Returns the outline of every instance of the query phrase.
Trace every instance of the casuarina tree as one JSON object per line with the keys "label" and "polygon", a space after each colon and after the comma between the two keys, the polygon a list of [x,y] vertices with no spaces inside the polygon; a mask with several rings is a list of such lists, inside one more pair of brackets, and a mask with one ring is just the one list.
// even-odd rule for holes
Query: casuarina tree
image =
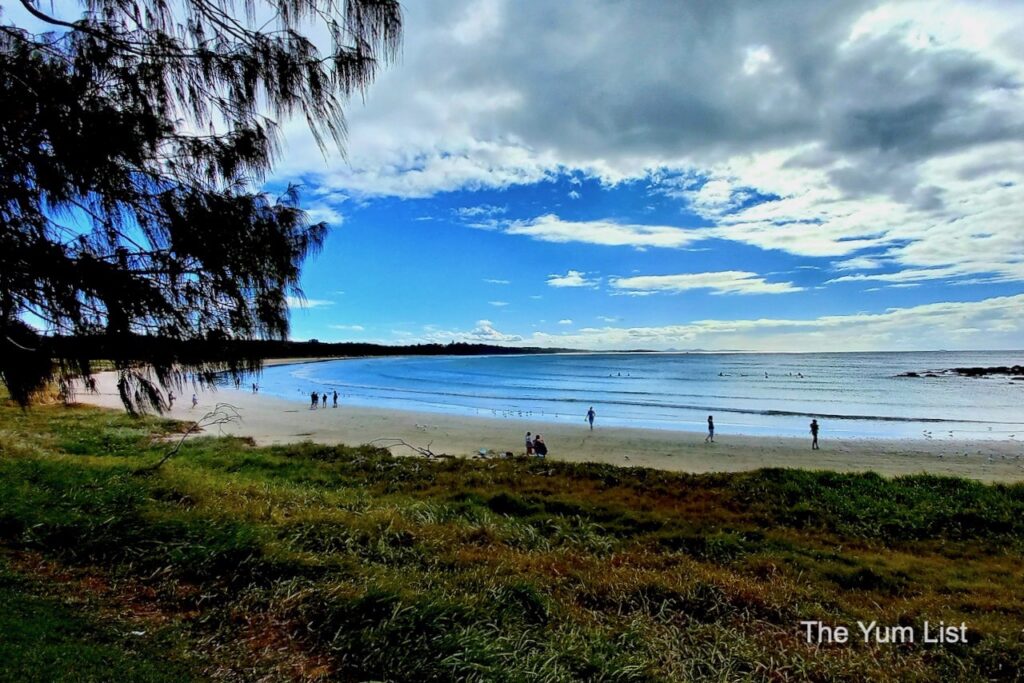
{"label": "casuarina tree", "polygon": [[73,374],[89,374],[96,357],[112,360],[120,373],[120,395],[130,410],[161,409],[162,391],[188,376],[208,382],[217,370],[239,375],[258,369],[260,360],[238,340],[287,338],[289,296],[299,296],[300,266],[323,242],[327,226],[307,220],[294,186],[271,196],[260,189],[279,152],[280,123],[303,118],[324,153],[340,152],[345,133],[343,106],[370,83],[379,67],[396,56],[401,36],[401,12],[396,0],[19,0],[23,26],[13,25],[10,13],[0,14],[0,309],[0,373],[12,396],[25,405],[37,389],[57,379],[64,386]]}

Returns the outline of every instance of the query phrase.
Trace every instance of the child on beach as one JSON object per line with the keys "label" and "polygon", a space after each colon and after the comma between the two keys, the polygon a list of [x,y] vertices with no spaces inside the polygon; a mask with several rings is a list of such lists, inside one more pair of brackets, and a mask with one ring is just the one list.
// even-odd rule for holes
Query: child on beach
{"label": "child on beach", "polygon": [[714,443],[714,427],[713,418],[710,414],[707,419],[708,425],[708,434],[705,439],[705,443]]}
{"label": "child on beach", "polygon": [[532,437],[531,432],[527,431],[525,438],[526,455],[530,456],[534,454],[534,449]]}
{"label": "child on beach", "polygon": [[812,435],[812,450],[819,450],[818,442],[818,438],[819,426],[815,418],[811,420],[810,427],[810,431]]}

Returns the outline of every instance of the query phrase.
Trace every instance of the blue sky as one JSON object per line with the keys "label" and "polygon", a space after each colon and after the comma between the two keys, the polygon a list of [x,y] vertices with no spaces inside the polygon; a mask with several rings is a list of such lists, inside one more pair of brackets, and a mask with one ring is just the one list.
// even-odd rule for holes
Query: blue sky
{"label": "blue sky", "polygon": [[298,122],[286,125],[286,150],[270,189],[298,181],[311,214],[335,226],[323,254],[308,263],[302,280],[307,300],[293,305],[293,337],[386,342],[467,341],[598,349],[884,350],[1024,347],[1024,49],[1016,38],[1024,27],[1024,7],[1009,2],[852,2],[826,7],[817,2],[741,3],[562,3],[463,0],[406,4],[403,58],[382,73],[362,101],[350,103],[347,155],[323,158]]}
{"label": "blue sky", "polygon": [[[282,121],[283,155],[265,188],[272,193],[297,182],[310,215],[333,226],[324,251],[307,262],[302,279],[306,299],[292,302],[292,337],[398,343],[461,341],[598,349],[878,350],[1024,348],[1024,41],[1024,4],[1001,0],[918,2],[782,0],[773,3],[456,0],[404,2],[405,36],[401,59],[383,70],[363,98],[348,103],[346,153],[319,150],[301,121]],[[16,4],[7,14],[20,22]]]}

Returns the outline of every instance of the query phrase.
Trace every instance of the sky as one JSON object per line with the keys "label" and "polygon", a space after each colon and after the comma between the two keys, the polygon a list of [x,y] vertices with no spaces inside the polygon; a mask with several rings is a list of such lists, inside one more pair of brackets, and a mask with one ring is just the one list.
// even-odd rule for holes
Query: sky
{"label": "sky", "polygon": [[817,0],[756,2],[418,0],[405,3],[403,53],[347,111],[346,154],[320,151],[301,121],[284,122],[283,156],[266,186],[271,193],[297,182],[311,217],[333,227],[322,253],[306,262],[301,283],[306,297],[292,301],[292,338],[393,343],[457,341],[593,349],[824,351],[1024,348],[1024,40],[1024,2],[821,2]]}

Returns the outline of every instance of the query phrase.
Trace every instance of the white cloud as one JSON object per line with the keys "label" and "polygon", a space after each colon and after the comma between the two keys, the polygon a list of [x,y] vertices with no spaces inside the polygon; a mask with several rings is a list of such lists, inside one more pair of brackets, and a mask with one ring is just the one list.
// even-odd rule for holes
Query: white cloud
{"label": "white cloud", "polygon": [[560,325],[572,325],[574,320],[570,319],[562,319],[558,321],[559,326]]}
{"label": "white cloud", "polygon": [[[1020,348],[1024,325],[1024,294],[969,302],[944,302],[904,308],[893,308],[880,313],[862,313],[805,319],[786,319],[702,320],[680,325],[638,328],[586,328],[567,335],[546,335],[538,333],[527,340],[531,344],[560,346],[580,349],[669,348],[743,349],[755,351],[804,351],[826,349],[839,351],[994,348],[999,350]],[[979,330],[951,338],[950,330]]]}
{"label": "white cloud", "polygon": [[[451,342],[500,344],[512,344],[522,342],[524,337],[514,334],[505,334],[496,329],[492,321],[484,319],[477,321],[476,326],[469,332],[454,330],[441,330],[432,326],[430,330],[416,341],[424,343],[440,343],[445,344]],[[412,343],[407,337],[405,343]]]}
{"label": "white cloud", "polygon": [[880,268],[886,265],[884,261],[875,257],[867,256],[860,256],[838,261],[832,263],[832,268],[839,271],[854,270],[868,270]]}
{"label": "white cloud", "polygon": [[657,350],[699,348],[711,350],[745,350],[769,352],[811,351],[825,349],[837,351],[968,349],[976,348],[1020,349],[1024,335],[1024,294],[975,301],[934,303],[902,308],[891,308],[881,312],[823,316],[815,318],[755,318],[732,320],[706,319],[671,325],[644,327],[602,327],[584,328],[556,334],[535,332],[528,336],[501,333],[482,320],[472,332],[432,331],[422,341],[479,340],[489,337],[505,342],[528,345],[594,350],[644,348]]}
{"label": "white cloud", "polygon": [[777,71],[778,67],[775,62],[773,55],[769,47],[762,45],[748,46],[745,52],[745,57],[742,68],[743,73],[748,76],[753,76],[763,72]]}
{"label": "white cloud", "polygon": [[329,300],[303,298],[292,296],[288,296],[286,299],[287,307],[294,309],[306,309],[322,307],[333,305],[336,302]]}
{"label": "white cloud", "polygon": [[842,276],[827,281],[827,283],[857,282],[859,281],[908,282],[951,278],[963,274],[953,267],[945,268],[911,269],[888,273],[860,273]]}
{"label": "white cloud", "polygon": [[508,206],[498,206],[486,204],[476,206],[460,207],[452,211],[458,218],[470,218],[487,217],[505,214],[508,210]]}
{"label": "white cloud", "polygon": [[852,265],[869,248],[877,259],[902,270],[953,268],[962,275],[1024,281],[1024,232],[1019,221],[1024,211],[1024,57],[1018,36],[1024,31],[1024,4],[994,1],[814,3],[712,3],[695,10],[690,3],[502,3],[495,0],[427,0],[407,5],[404,60],[383,72],[368,91],[365,106],[355,101],[348,109],[348,159],[318,154],[300,122],[286,122],[287,145],[275,179],[307,179],[326,191],[361,197],[424,197],[455,190],[500,189],[568,176],[574,185],[593,179],[608,187],[627,180],[647,180],[711,223],[711,227],[639,226],[609,220],[567,222],[553,215],[513,223],[480,214],[478,225],[551,242],[676,249],[712,237],[801,256],[838,258]]}
{"label": "white cloud", "polygon": [[332,324],[328,326],[332,329],[347,331],[360,332],[365,331],[365,327],[361,325],[353,324]]}
{"label": "white cloud", "polygon": [[587,273],[575,270],[568,270],[565,275],[552,274],[548,276],[547,283],[549,286],[558,288],[577,287],[592,287],[598,285],[599,279],[589,279],[586,277]]}
{"label": "white cloud", "polygon": [[510,280],[486,278],[482,280],[486,283],[500,285],[510,285]]}
{"label": "white cloud", "polygon": [[755,273],[740,271],[721,271],[713,272],[667,275],[654,275],[614,278],[609,281],[613,288],[630,293],[643,293],[658,292],[676,293],[698,289],[709,289],[714,294],[775,294],[797,292],[804,289],[789,282],[769,282]]}
{"label": "white cloud", "polygon": [[333,207],[325,203],[317,202],[305,207],[308,219],[314,223],[323,222],[336,227],[344,222],[343,216]]}
{"label": "white cloud", "polygon": [[528,221],[514,221],[506,225],[505,232],[514,235],[524,235],[540,241],[563,243],[577,242],[609,246],[655,247],[681,248],[703,238],[700,230],[689,230],[677,227],[631,224],[622,224],[611,220],[591,221],[565,221],[553,214],[547,214]]}
{"label": "white cloud", "polygon": [[504,301],[490,301],[488,302],[491,306],[498,307],[504,307],[509,305],[509,303]]}

